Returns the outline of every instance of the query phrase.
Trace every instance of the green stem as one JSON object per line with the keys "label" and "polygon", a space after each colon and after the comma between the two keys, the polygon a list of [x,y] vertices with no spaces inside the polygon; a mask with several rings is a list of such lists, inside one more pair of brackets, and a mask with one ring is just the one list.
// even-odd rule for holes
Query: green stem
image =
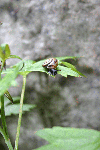
{"label": "green stem", "polygon": [[0,98],[1,98],[1,119],[2,121],[3,129],[5,132],[8,138],[9,138],[7,130],[7,127],[5,117],[4,104],[4,96],[3,94]]}
{"label": "green stem", "polygon": [[18,144],[20,132],[21,122],[22,117],[22,113],[23,103],[25,90],[26,80],[26,76],[23,76],[23,83],[21,96],[20,105],[19,115],[18,122],[17,130],[15,144],[15,150],[18,150]]}
{"label": "green stem", "polygon": [[[3,128],[3,129],[5,132],[8,138],[9,138],[7,130],[7,127],[5,117],[4,104],[4,95],[2,95],[1,97],[0,95],[1,105],[1,117]],[[1,69],[0,71],[0,81],[1,79]]]}
{"label": "green stem", "polygon": [[[6,121],[5,117],[4,104],[4,95],[2,95],[1,97],[0,95],[1,105],[1,117],[3,129],[0,127],[0,132],[3,136],[7,145],[9,149],[9,150],[13,150],[13,148],[10,141],[7,129]],[[1,67],[0,74],[0,82],[1,80],[1,75],[2,69]]]}
{"label": "green stem", "polygon": [[13,150],[13,148],[11,144],[10,140],[7,136],[4,130],[0,127],[0,132],[3,136],[5,140],[5,142],[7,145],[9,149],[9,150]]}

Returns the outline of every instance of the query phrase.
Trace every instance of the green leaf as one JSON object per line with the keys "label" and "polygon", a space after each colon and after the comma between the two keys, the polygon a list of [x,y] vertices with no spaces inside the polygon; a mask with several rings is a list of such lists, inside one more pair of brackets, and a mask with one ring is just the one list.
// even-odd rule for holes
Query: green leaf
{"label": "green leaf", "polygon": [[[10,49],[8,44],[1,44],[0,54],[0,58],[1,56],[4,61],[10,56]],[[1,51],[2,49],[2,53]]]}
{"label": "green leaf", "polygon": [[[32,63],[26,66],[27,67],[23,67],[23,68],[20,72],[28,71],[32,72],[30,71],[38,71],[45,72],[50,75],[48,72],[48,70],[43,67],[42,66],[43,62],[47,59],[43,60],[37,62],[33,64]],[[57,70],[61,70],[62,71],[57,71],[59,75],[60,74],[65,77],[67,77],[67,75],[78,77],[80,77],[80,75],[84,75],[79,72],[75,70],[70,69],[73,67],[69,68],[65,67],[60,65],[58,65]],[[62,57],[63,60],[65,58],[63,57]],[[64,57],[66,58],[67,58],[69,57]],[[74,56],[73,59],[75,58]]]}
{"label": "green leaf", "polygon": [[14,71],[11,71],[7,74],[5,76],[0,82],[0,96],[6,92],[6,91],[9,87],[10,85],[11,87],[12,82],[10,82],[16,79],[14,78],[16,78],[18,74],[20,69],[22,68],[23,62],[22,60],[17,67],[12,70]]}
{"label": "green leaf", "polygon": [[13,99],[14,102],[20,101],[21,96],[20,98],[20,96],[17,96],[13,97]]}
{"label": "green leaf", "polygon": [[24,76],[25,76],[31,72],[32,71],[30,71],[26,68],[31,68],[29,67],[35,63],[35,61],[31,60],[27,60],[25,61],[24,59],[24,68],[23,66],[22,70],[20,70],[19,74],[23,75]]}
{"label": "green leaf", "polygon": [[80,75],[86,77],[86,76],[82,74],[82,73],[77,70],[75,66],[67,62],[63,62],[63,60],[61,63],[69,68],[72,68],[70,69],[76,72]]}
{"label": "green leaf", "polygon": [[[11,103],[6,96],[5,98],[4,96],[4,105],[5,107],[10,104],[11,104]],[[13,99],[13,102],[19,102],[20,101],[20,97],[18,96],[19,97],[15,97],[11,98]],[[0,109],[1,107],[1,100],[0,102]]]}
{"label": "green leaf", "polygon": [[55,58],[59,60],[59,61],[68,59],[72,59],[76,60],[76,59],[81,57],[77,56],[65,56],[63,57],[57,57]]}
{"label": "green leaf", "polygon": [[14,68],[10,67],[12,68],[8,68],[5,70],[3,70],[1,74],[6,74],[11,73],[16,69]]}
{"label": "green leaf", "polygon": [[56,70],[60,70],[62,71],[57,71],[59,75],[60,74],[65,77],[67,77],[67,75],[78,77],[80,77],[79,72],[78,74],[75,70],[74,72],[71,68],[63,67],[65,66],[60,66],[56,68],[58,69]]}
{"label": "green leaf", "polygon": [[3,61],[4,59],[4,54],[0,46],[0,60]]}
{"label": "green leaf", "polygon": [[16,80],[12,80],[14,81],[11,81],[11,86],[15,87],[18,86],[18,82]]}
{"label": "green leaf", "polygon": [[[42,67],[42,65],[46,59],[37,62],[35,62],[31,60],[24,61],[24,67],[19,71],[19,74],[21,74],[21,75],[27,75],[29,73],[33,71],[41,71],[41,72],[44,72],[50,75],[48,72],[48,70],[46,68]],[[63,62],[63,63],[65,63],[64,65],[68,67],[61,66],[60,63],[62,63],[62,62],[59,63],[58,67],[57,67],[57,70],[61,70],[61,71],[57,71],[58,72],[58,74],[61,74],[62,76],[67,77],[67,75],[70,75],[70,76],[81,77],[81,76],[86,76],[81,73],[72,65],[70,63]],[[72,59],[73,58],[73,59],[77,57],[72,57],[70,56],[69,57],[67,56],[67,57],[61,57],[61,59],[60,59],[60,57],[58,57],[59,58],[58,61],[59,61],[59,59],[61,60],[61,59],[65,59],[68,58],[68,59],[71,58]],[[51,75],[52,77],[56,77]],[[16,66],[12,66],[15,67],[18,65],[18,64]],[[5,71],[3,71],[3,74]],[[8,71],[8,70],[5,70]]]}
{"label": "green leaf", "polygon": [[[5,107],[5,114],[6,116],[10,116],[12,114],[16,115],[19,114],[20,104],[11,104],[13,105],[9,105]],[[37,106],[30,104],[24,104],[23,107],[23,113],[27,111],[31,111],[29,110],[32,109]]]}
{"label": "green leaf", "polygon": [[42,138],[48,141],[50,144],[44,146],[36,149],[37,150],[48,150],[46,149],[53,150],[99,150],[100,148],[100,132],[95,130],[89,129],[81,129],[61,127],[52,127],[54,128],[50,129],[49,128],[37,131],[36,134]]}
{"label": "green leaf", "polygon": [[8,59],[13,58],[17,58],[21,60],[23,59],[16,55],[10,55],[8,58]]}
{"label": "green leaf", "polygon": [[23,68],[20,72],[27,71],[31,71],[29,72],[34,71],[43,71],[44,70],[42,66],[42,63],[45,61],[43,60],[36,62],[35,62],[31,60],[27,60],[29,61],[24,61],[25,64]]}
{"label": "green leaf", "polygon": [[[23,65],[19,72],[19,74],[23,74],[22,75],[24,74],[25,76],[27,72],[32,72],[27,70],[29,69],[26,68],[28,68],[36,62],[32,60],[23,60]],[[15,68],[19,65],[20,62],[19,61],[16,65],[12,66],[10,67],[12,68],[7,68],[7,69],[2,71],[2,74],[4,74],[12,72],[14,69]]]}
{"label": "green leaf", "polygon": [[[29,64],[24,67],[23,68],[20,72],[21,75],[23,73],[24,75],[24,72],[28,74],[29,73],[33,71],[38,71],[45,72],[50,75],[46,69],[42,67],[43,62],[47,59],[36,62],[30,63],[32,62],[28,63]],[[51,74],[51,76],[52,76],[52,75]],[[54,77],[54,76],[53,75],[53,77]]]}

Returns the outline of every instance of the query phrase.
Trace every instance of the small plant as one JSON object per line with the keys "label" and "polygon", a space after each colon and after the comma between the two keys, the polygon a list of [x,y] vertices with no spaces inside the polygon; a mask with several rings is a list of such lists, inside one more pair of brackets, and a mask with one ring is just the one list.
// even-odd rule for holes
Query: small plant
{"label": "small plant", "polygon": [[[22,60],[19,56],[13,55],[10,54],[10,49],[8,44],[2,44],[0,47],[0,58],[1,62],[0,71],[0,96],[1,104],[0,102],[1,110],[1,115],[2,125],[0,128],[0,133],[2,134],[9,149],[10,150],[18,150],[18,143],[19,139],[20,131],[22,116],[23,111],[29,111],[29,109],[31,109],[35,107],[34,105],[23,104],[25,89],[26,82],[26,78],[29,73],[33,71],[37,71],[44,72],[54,77],[57,73],[63,75],[61,76],[67,77],[67,75],[78,77],[86,76],[80,72],[71,64],[62,60],[69,59],[75,59],[80,57],[72,57],[68,56],[64,57],[59,57],[53,58],[48,60],[48,64],[44,64],[45,60],[41,60],[37,62],[30,60]],[[49,128],[41,130],[36,132],[36,134],[49,142],[49,144],[36,149],[39,150],[67,150],[99,150],[100,148],[100,134],[98,131],[85,129],[81,129],[57,127],[54,127],[50,129]],[[19,108],[19,104],[8,105],[8,102],[4,103],[4,95],[10,100],[12,104],[13,103],[13,99],[8,91],[9,87],[14,85],[15,84],[15,80],[17,77],[20,73],[23,77],[23,83],[20,101],[20,110]],[[16,114],[18,114],[18,108],[19,110],[19,114],[17,130],[15,144],[14,149],[9,138],[5,117],[5,115]],[[20,59],[20,62],[10,68],[8,68],[5,70],[2,68],[6,68],[6,60],[10,58],[16,58]],[[1,79],[1,74],[5,74],[6,75],[2,78]],[[51,61],[53,60],[54,62]],[[14,102],[16,101],[15,99]],[[10,111],[5,111],[8,110]],[[9,112],[8,114],[6,113]]]}

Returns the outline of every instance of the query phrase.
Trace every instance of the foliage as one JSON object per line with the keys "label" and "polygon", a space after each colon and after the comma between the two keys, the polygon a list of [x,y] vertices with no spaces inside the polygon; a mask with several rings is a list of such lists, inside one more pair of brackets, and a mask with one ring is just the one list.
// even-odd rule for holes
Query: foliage
{"label": "foliage", "polygon": [[89,129],[80,129],[74,128],[58,127],[54,127],[50,129],[49,128],[37,131],[36,134],[42,138],[48,141],[50,144],[43,146],[39,148],[36,149],[38,150],[48,150],[46,149],[51,150],[99,150],[100,148],[100,132],[98,131],[93,130]]}
{"label": "foliage", "polygon": [[[42,65],[45,60],[41,60],[37,62],[30,60],[22,60],[19,56],[13,55],[11,55],[10,49],[8,44],[2,44],[0,47],[0,58],[1,62],[0,69],[0,96],[1,104],[0,102],[1,110],[1,114],[2,126],[4,127],[0,127],[0,133],[2,134],[9,149],[10,150],[18,150],[18,144],[20,132],[22,113],[29,110],[34,108],[35,106],[36,105],[23,104],[25,89],[26,81],[26,77],[29,73],[33,71],[37,71],[44,72],[50,75],[45,68],[42,67]],[[87,129],[66,128],[64,127],[54,127],[51,129],[44,129],[36,132],[36,134],[49,142],[49,144],[36,149],[39,150],[48,150],[46,149],[53,150],[99,150],[100,148],[100,134],[98,131]],[[78,77],[87,77],[84,75],[76,69],[76,67],[69,63],[63,60],[73,59],[75,60],[80,57],[65,56],[63,57],[55,57],[57,58],[59,63],[57,67],[57,70],[62,70],[57,73],[65,77],[69,76],[67,75]],[[17,114],[19,113],[18,123],[16,137],[15,143],[15,147],[13,148],[9,138],[5,117],[5,115]],[[11,86],[15,86],[15,80],[19,74],[23,76],[23,83],[21,95],[20,100],[20,104],[16,103],[17,99],[11,97],[10,93],[8,92],[8,88]],[[16,58],[20,59],[20,62],[15,65],[11,67],[6,69],[6,61],[6,60],[10,58]],[[4,101],[4,94],[10,101],[5,100],[5,104]],[[1,74],[2,74],[6,75],[2,78],[1,79]],[[51,75],[52,77],[56,77],[52,75]],[[3,70],[4,67],[6,70]],[[13,103],[15,104],[11,104],[11,102]]]}
{"label": "foliage", "polygon": [[[59,63],[58,68],[57,66],[57,70],[62,70],[57,72],[59,73],[57,74],[60,74],[65,77],[67,77],[67,75],[78,77],[85,76],[83,77],[87,77],[81,73],[72,65],[70,63],[64,62],[61,60],[74,59],[78,57],[74,57],[70,56],[69,57],[67,56],[65,57],[60,57],[62,58],[58,57],[55,57],[58,59]],[[24,61],[25,66],[23,68],[20,72],[20,74],[23,72],[39,71],[44,72],[50,75],[46,69],[42,67],[43,62],[47,59],[45,59],[40,61],[33,63],[35,62],[29,61],[31,62],[27,61]],[[63,65],[61,64],[65,65],[65,67],[60,65]],[[54,75],[53,77],[55,77]]]}

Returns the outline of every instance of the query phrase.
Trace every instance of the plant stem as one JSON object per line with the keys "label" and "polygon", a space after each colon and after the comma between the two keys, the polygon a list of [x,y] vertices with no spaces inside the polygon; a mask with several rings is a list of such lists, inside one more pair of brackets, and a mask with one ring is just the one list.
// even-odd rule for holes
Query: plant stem
{"label": "plant stem", "polygon": [[[9,149],[9,150],[13,150],[13,148],[10,141],[7,129],[6,121],[5,117],[5,113],[4,109],[5,111],[4,106],[4,95],[2,95],[1,97],[0,95],[1,105],[1,117],[3,129],[0,127],[0,132],[3,136],[7,145]],[[1,80],[1,74],[3,67],[2,67],[0,71],[0,82]],[[6,84],[6,83],[5,82],[5,84]]]}
{"label": "plant stem", "polygon": [[[8,138],[9,138],[7,130],[7,127],[5,117],[4,104],[4,95],[2,95],[1,97],[0,95],[1,105],[1,117],[3,128],[3,129],[5,132]],[[0,74],[0,81],[1,79],[1,72],[2,68],[1,67]]]}
{"label": "plant stem", "polygon": [[9,149],[9,150],[13,150],[13,148],[9,139],[6,134],[4,130],[0,127],[0,132],[3,136],[5,140],[5,142],[7,145]]}
{"label": "plant stem", "polygon": [[5,117],[4,104],[4,95],[2,95],[1,98],[1,116],[3,129],[5,132],[8,138],[9,138],[7,130],[7,127]]}
{"label": "plant stem", "polygon": [[18,144],[20,132],[21,123],[22,115],[23,103],[25,90],[26,80],[26,76],[23,76],[23,83],[21,96],[20,105],[19,115],[18,122],[17,130],[15,144],[15,150],[18,150]]}

